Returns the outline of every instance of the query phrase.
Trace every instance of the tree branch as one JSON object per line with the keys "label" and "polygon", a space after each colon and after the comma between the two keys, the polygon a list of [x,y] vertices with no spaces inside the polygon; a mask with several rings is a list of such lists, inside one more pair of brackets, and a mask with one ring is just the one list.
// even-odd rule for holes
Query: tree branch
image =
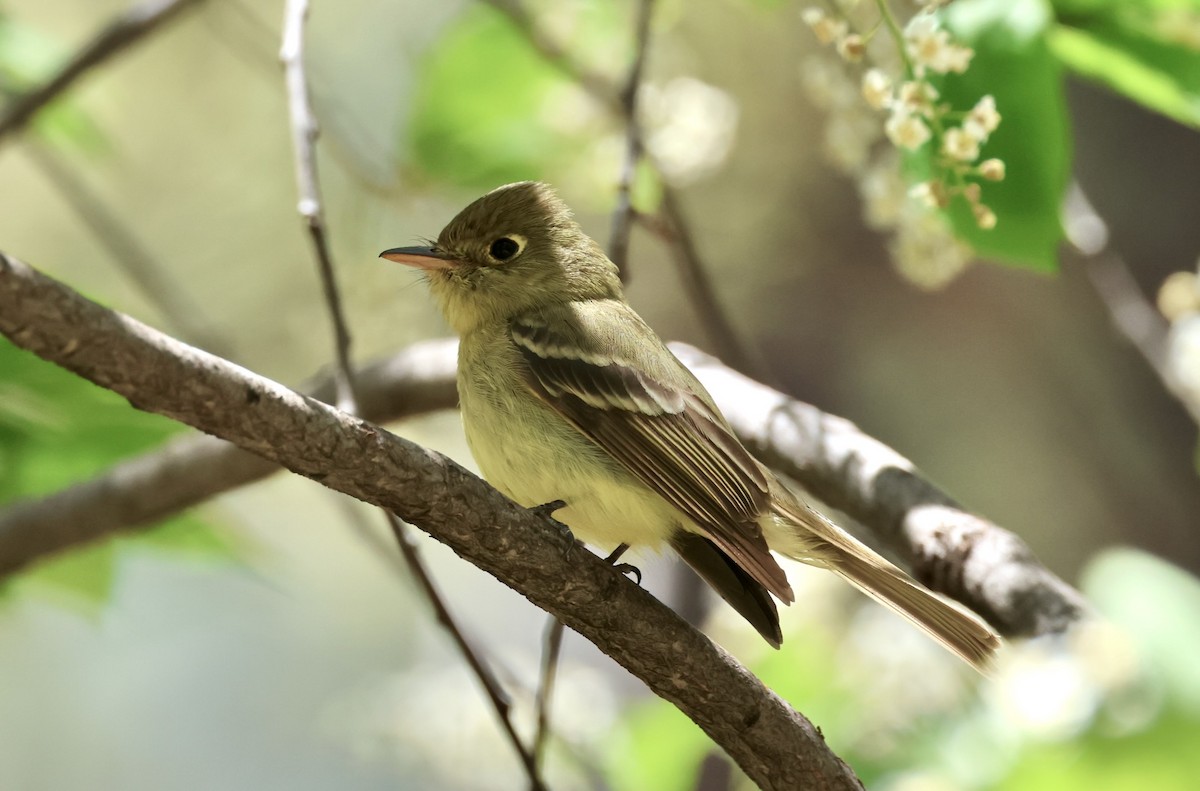
{"label": "tree branch", "polygon": [[117,266],[158,310],[169,327],[183,336],[187,341],[225,358],[234,358],[234,345],[204,318],[204,313],[188,292],[152,254],[136,235],[89,185],[61,160],[55,150],[35,139],[25,138],[23,147],[28,157],[108,252]]}
{"label": "tree branch", "polygon": [[0,139],[27,125],[38,112],[73,85],[81,76],[152,32],[187,8],[198,4],[202,0],[145,0],[113,19],[84,46],[45,83],[11,100],[0,115]]}
{"label": "tree branch", "polygon": [[637,167],[642,158],[643,146],[641,127],[638,115],[638,99],[649,43],[650,22],[655,0],[639,0],[634,39],[634,57],[620,95],[621,111],[626,120],[625,152],[617,187],[617,204],[614,210],[608,253],[610,259],[617,266],[622,282],[626,284],[629,280],[628,254],[633,213],[631,193]]}
{"label": "tree branch", "polygon": [[0,330],[16,344],[126,397],[135,407],[162,414],[224,438],[326,486],[391,511],[423,529],[584,636],[692,719],[763,789],[861,789],[852,771],[828,748],[817,730],[715,645],[647,593],[588,552],[569,552],[574,543],[546,519],[519,507],[449,459],[162,334],[122,314],[103,308],[15,259],[0,255]]}
{"label": "tree branch", "polygon": [[[45,556],[125,530],[144,529],[165,518],[226,491],[260,480],[280,470],[279,466],[224,441],[206,435],[189,435],[173,440],[164,447],[119,463],[100,476],[42,498],[12,503],[0,511],[0,576],[11,574]],[[363,417],[374,422],[388,422],[455,406],[457,399],[455,380],[457,339],[442,339],[414,344],[393,357],[358,370],[355,377]],[[333,377],[327,375],[309,391],[313,397],[331,404],[337,397]]]}
{"label": "tree branch", "polygon": [[621,98],[608,76],[597,72],[576,60],[560,43],[544,33],[521,0],[480,0],[485,4],[507,17],[535,50],[547,63],[578,84],[611,111],[619,115],[622,113]]}
{"label": "tree branch", "polygon": [[672,349],[708,388],[747,447],[766,464],[796,480],[818,498],[867,526],[882,542],[900,555],[923,584],[974,609],[1005,636],[1031,636],[1062,631],[1083,616],[1088,609],[1083,596],[1043,567],[1021,538],[966,510],[920,475],[912,462],[842,418],[830,415],[753,381],[693,347],[673,343]]}
{"label": "tree branch", "polygon": [[1069,189],[1064,211],[1064,225],[1070,244],[1064,247],[1064,254],[1075,259],[1082,265],[1098,298],[1108,312],[1113,326],[1134,348],[1158,377],[1166,390],[1182,404],[1196,423],[1200,425],[1200,399],[1179,383],[1168,362],[1171,327],[1167,320],[1144,294],[1125,261],[1110,243],[1107,225],[1095,210],[1078,184],[1074,182]]}
{"label": "tree branch", "polygon": [[298,196],[297,209],[308,231],[334,333],[335,349],[335,381],[338,389],[337,406],[344,411],[358,413],[350,362],[350,336],[342,307],[324,222],[316,158],[315,142],[318,135],[318,124],[312,110],[304,64],[304,25],[309,9],[308,0],[286,0],[280,59],[284,68],[293,145]]}
{"label": "tree branch", "polygon": [[[968,605],[1006,635],[1035,635],[1060,631],[1087,611],[1081,595],[1038,563],[1020,539],[983,518],[965,511],[922,476],[907,459],[846,421],[752,381],[690,346],[672,343],[672,349],[703,380],[740,437],[761,460],[798,481],[820,499],[847,512],[903,558],[930,587]],[[37,558],[124,529],[146,525],[231,488],[255,481],[279,469],[235,447],[206,437],[184,437],[163,448],[122,463],[97,478],[40,499],[15,503],[0,511],[0,575],[11,573]],[[421,342],[356,373],[364,417],[377,422],[388,422],[455,405],[455,339]],[[330,402],[334,397],[334,385],[328,378],[312,390],[313,396]]]}

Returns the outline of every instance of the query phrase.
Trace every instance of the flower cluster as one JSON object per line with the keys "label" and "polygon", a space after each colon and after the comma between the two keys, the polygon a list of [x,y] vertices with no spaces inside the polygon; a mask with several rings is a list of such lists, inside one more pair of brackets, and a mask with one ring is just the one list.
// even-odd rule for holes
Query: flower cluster
{"label": "flower cluster", "polygon": [[[952,243],[952,231],[940,211],[957,198],[966,200],[980,229],[991,229],[998,223],[995,213],[982,202],[982,181],[1000,181],[1005,177],[1004,161],[993,158],[980,161],[981,149],[1001,122],[993,96],[984,96],[968,111],[956,111],[943,101],[928,76],[966,71],[974,55],[973,50],[954,41],[931,10],[942,3],[932,0],[901,29],[884,2],[877,4],[883,19],[859,27],[870,32],[859,34],[848,15],[850,3],[838,4],[845,14],[808,7],[801,15],[821,44],[833,45],[843,62],[865,64],[853,98],[849,98],[847,68],[822,61],[805,65],[805,82],[817,103],[830,112],[825,145],[835,164],[859,178],[869,223],[875,227],[896,232],[892,248],[898,268],[918,284],[933,287],[948,281],[969,262],[972,250],[962,242]],[[929,179],[907,188],[900,176],[898,150],[916,151],[932,145]],[[936,266],[909,260],[918,255],[927,255],[940,245],[944,246]],[[875,143],[885,137],[892,145],[891,153],[876,151]],[[898,207],[897,189],[915,206]],[[923,267],[928,270],[925,276],[912,276]],[[894,177],[883,177],[887,170],[894,169]],[[887,113],[881,127],[878,114]],[[892,35],[875,35],[884,30]]]}

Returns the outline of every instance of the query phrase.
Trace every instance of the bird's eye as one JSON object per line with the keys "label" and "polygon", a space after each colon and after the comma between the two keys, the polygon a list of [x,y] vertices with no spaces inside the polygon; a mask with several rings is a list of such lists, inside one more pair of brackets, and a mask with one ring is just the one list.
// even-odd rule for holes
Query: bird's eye
{"label": "bird's eye", "polygon": [[523,249],[525,245],[525,241],[524,237],[514,235],[496,238],[491,244],[489,248],[489,255],[494,259],[498,261],[505,261],[511,259]]}

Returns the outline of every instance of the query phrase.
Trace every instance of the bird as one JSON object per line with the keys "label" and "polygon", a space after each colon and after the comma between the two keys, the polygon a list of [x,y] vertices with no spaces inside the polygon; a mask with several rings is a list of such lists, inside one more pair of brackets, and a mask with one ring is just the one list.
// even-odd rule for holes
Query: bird
{"label": "bird", "polygon": [[999,636],[977,616],[936,595],[810,506],[743,446],[705,388],[626,301],[618,270],[549,185],[526,180],[498,187],[463,208],[430,244],[386,249],[379,257],[420,269],[448,324],[459,337],[457,385],[465,436],[483,477],[516,503],[529,508],[555,504],[555,515],[579,540],[600,547],[671,548],[773,647],[784,640],[774,599],[790,605],[796,596],[775,554],[830,570],[913,623],[983,673],[1001,644]]}

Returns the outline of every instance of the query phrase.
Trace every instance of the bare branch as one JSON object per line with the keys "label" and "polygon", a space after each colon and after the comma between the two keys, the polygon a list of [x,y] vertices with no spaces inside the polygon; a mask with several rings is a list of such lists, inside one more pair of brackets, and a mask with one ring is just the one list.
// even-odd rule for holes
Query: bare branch
{"label": "bare branch", "polygon": [[308,0],[287,0],[283,28],[283,40],[280,57],[284,66],[295,159],[295,169],[299,194],[297,208],[306,225],[317,262],[325,300],[331,316],[335,337],[335,379],[338,390],[338,407],[353,414],[358,412],[351,375],[350,336],[342,307],[328,243],[324,221],[316,158],[315,143],[318,133],[318,125],[312,111],[304,63],[304,25],[309,6]]}
{"label": "bare branch", "polygon": [[621,98],[608,76],[598,73],[578,61],[557,41],[545,34],[521,0],[480,0],[508,18],[534,49],[549,64],[577,83],[608,109],[618,115],[622,114]]}
{"label": "bare branch", "polygon": [[417,547],[402,521],[390,512],[385,510],[386,519],[401,549],[401,553],[410,573],[417,581],[434,611],[437,621],[450,636],[473,674],[479,680],[509,742],[513,745],[530,781],[531,791],[546,791],[546,787],[541,778],[536,750],[527,749],[516,731],[512,720],[510,700],[503,690],[501,684],[467,638],[463,629],[451,612],[421,558]]}
{"label": "bare branch", "polygon": [[[1059,631],[1086,610],[1081,596],[1035,561],[1022,541],[994,524],[959,508],[950,497],[925,480],[907,459],[846,421],[752,381],[692,347],[673,343],[672,350],[698,374],[747,446],[766,463],[801,483],[820,499],[845,511],[905,559],[929,586],[977,610],[1004,633],[1033,635]],[[0,512],[0,575],[12,572],[37,558],[122,529],[143,525],[199,503],[221,491],[258,480],[276,469],[229,445],[204,437],[189,437],[119,465],[98,478],[38,500],[17,503]],[[356,373],[366,418],[383,423],[455,405],[455,339],[422,342]],[[332,401],[334,388],[329,380],[312,390],[315,397]]]}
{"label": "bare branch", "polygon": [[23,128],[44,107],[72,86],[80,77],[151,33],[187,8],[198,4],[201,0],[144,0],[113,19],[83,47],[46,82],[10,101],[0,116],[0,139]]}
{"label": "bare branch", "polygon": [[[160,520],[228,490],[254,482],[279,471],[280,467],[227,442],[203,435],[190,435],[174,440],[162,448],[119,463],[100,476],[39,499],[12,503],[0,512],[0,577],[15,572],[42,557],[125,530],[149,527]],[[455,380],[457,339],[420,342],[388,359],[358,370],[355,376],[363,417],[374,422],[388,422],[455,406],[457,399]],[[310,389],[311,396],[331,404],[336,398],[336,387],[331,375]]]}
{"label": "bare branch", "polygon": [[[703,320],[703,325],[719,356],[740,370],[764,377],[770,373],[764,360],[758,355],[752,354],[740,340],[719,304],[706,269],[701,260],[691,231],[674,190],[664,181],[662,185],[662,212],[667,232],[666,238],[689,301]],[[654,227],[663,228],[662,223]]]}
{"label": "bare branch", "polygon": [[1200,424],[1200,403],[1190,391],[1180,385],[1167,363],[1170,326],[1164,317],[1144,294],[1125,261],[1110,245],[1107,225],[1094,209],[1078,184],[1073,183],[1068,192],[1064,214],[1064,223],[1070,244],[1065,252],[1082,264],[1097,295],[1109,314],[1114,327],[1141,355],[1161,381],[1165,389],[1185,407],[1194,421]]}
{"label": "bare branch", "polygon": [[921,476],[909,460],[861,431],[849,421],[824,413],[749,379],[695,348],[673,343],[672,349],[708,388],[747,447],[765,463],[796,480],[818,498],[864,524],[910,566],[915,576],[930,588],[964,603],[1007,636],[1030,636],[1063,631],[1087,612],[1084,597],[1039,563],[1028,546],[1015,535],[967,511]]}
{"label": "bare branch", "polygon": [[564,635],[563,623],[552,615],[547,624],[544,639],[542,667],[538,685],[535,705],[536,713],[536,728],[532,748],[535,762],[540,766],[542,762],[550,731],[550,701],[552,700]]}
{"label": "bare branch", "polygon": [[620,95],[621,111],[626,119],[626,146],[625,155],[617,187],[617,204],[614,210],[608,255],[618,269],[622,282],[627,283],[629,279],[628,257],[633,211],[631,203],[631,191],[637,167],[642,157],[643,147],[638,108],[638,99],[649,43],[650,22],[654,4],[653,0],[642,0],[639,4],[634,41],[634,57]]}
{"label": "bare branch", "polygon": [[233,344],[204,320],[202,311],[184,288],[170,276],[170,272],[152,255],[134,233],[81,178],[62,162],[53,150],[33,139],[26,139],[24,149],[31,160],[109,253],[118,267],[128,275],[130,280],[159,311],[165,321],[186,340],[215,354],[228,358],[233,358]]}
{"label": "bare branch", "polygon": [[[299,199],[298,207],[308,229],[334,331],[336,356],[335,378],[338,407],[354,416],[360,414],[356,386],[350,360],[351,339],[338,289],[323,216],[323,205],[317,168],[315,144],[318,133],[318,124],[312,109],[305,67],[304,31],[309,7],[308,0],[287,0],[283,25],[283,38],[280,57],[284,65],[293,138]],[[524,744],[513,726],[509,701],[497,680],[470,643],[442,597],[402,521],[384,508],[383,515],[396,540],[408,569],[433,609],[438,622],[449,634],[472,672],[479,681],[506,735],[527,773],[532,791],[545,791],[534,754]]]}
{"label": "bare branch", "polygon": [[132,319],[91,302],[60,283],[7,256],[0,256],[0,330],[16,344],[128,398],[133,406],[164,415],[222,437],[328,487],[389,510],[421,528],[579,632],[691,718],[763,789],[839,789],[862,788],[852,771],[828,749],[817,729],[695,629],[590,552],[569,552],[573,543],[545,518],[521,508],[447,458],[168,337]]}

